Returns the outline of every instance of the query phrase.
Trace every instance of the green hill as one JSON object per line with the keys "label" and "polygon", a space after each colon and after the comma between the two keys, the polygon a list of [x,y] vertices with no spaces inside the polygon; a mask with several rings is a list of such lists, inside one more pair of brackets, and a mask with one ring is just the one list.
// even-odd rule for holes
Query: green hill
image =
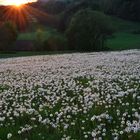
{"label": "green hill", "polygon": [[117,50],[132,49],[136,49],[140,48],[140,23],[136,22],[134,22],[123,20],[119,18],[111,17],[113,26],[116,28],[116,33],[113,35],[114,36],[107,41],[107,46],[112,50]]}

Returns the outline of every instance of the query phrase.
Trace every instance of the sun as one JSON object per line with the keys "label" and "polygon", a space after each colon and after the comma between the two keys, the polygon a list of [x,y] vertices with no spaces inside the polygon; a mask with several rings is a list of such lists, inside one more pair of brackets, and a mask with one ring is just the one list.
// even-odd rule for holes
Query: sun
{"label": "sun", "polygon": [[19,7],[20,6],[27,3],[32,2],[36,2],[38,0],[6,0],[2,3],[5,5],[11,5]]}

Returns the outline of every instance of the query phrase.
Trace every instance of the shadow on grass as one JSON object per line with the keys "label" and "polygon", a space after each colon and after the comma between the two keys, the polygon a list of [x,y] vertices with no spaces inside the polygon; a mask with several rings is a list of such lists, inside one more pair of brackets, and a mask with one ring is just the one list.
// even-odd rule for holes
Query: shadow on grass
{"label": "shadow on grass", "polygon": [[16,51],[13,51],[9,52],[0,52],[0,58],[6,58],[21,57],[31,56],[46,55],[53,55],[64,54],[68,54],[76,52],[74,51],[61,51],[49,52],[43,51],[45,52],[41,51],[43,52],[31,51],[20,51],[14,52]]}

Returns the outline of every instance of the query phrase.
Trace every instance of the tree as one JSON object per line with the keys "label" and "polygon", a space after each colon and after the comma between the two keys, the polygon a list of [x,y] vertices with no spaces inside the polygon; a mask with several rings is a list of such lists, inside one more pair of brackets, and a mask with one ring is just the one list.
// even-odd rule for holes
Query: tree
{"label": "tree", "polygon": [[72,18],[67,30],[66,29],[66,34],[68,38],[70,47],[70,49],[75,50],[88,51],[99,50],[103,50],[105,46],[105,41],[107,37],[107,36],[112,35],[113,31],[113,28],[109,19],[110,18],[100,12],[89,10],[91,9],[83,9],[85,10],[81,10],[74,15],[73,18]]}
{"label": "tree", "polygon": [[3,51],[11,51],[13,46],[13,44],[16,40],[17,38],[17,34],[18,36],[16,28],[14,24],[10,22],[4,22],[6,23],[2,23],[4,24],[0,26],[0,50]]}
{"label": "tree", "polygon": [[106,13],[113,14],[113,15],[117,15],[119,17],[130,20],[140,21],[140,15],[139,17],[140,9],[140,0],[99,0],[100,5],[101,9],[102,10]]}
{"label": "tree", "polygon": [[93,9],[95,10],[99,10],[100,8],[98,0],[93,0],[95,1],[91,0],[75,0],[77,1],[73,0],[70,0],[65,9],[61,14],[60,17],[59,25],[59,29],[62,31],[66,30],[67,26],[74,14],[80,10],[84,9],[89,8],[93,10]]}
{"label": "tree", "polygon": [[138,0],[132,0],[134,1],[130,0],[125,0],[121,2],[119,6],[120,6],[117,12],[117,14],[121,17],[125,19],[137,21],[140,21],[140,15],[139,17],[140,11],[140,1]]}
{"label": "tree", "polygon": [[60,13],[64,11],[66,7],[66,2],[65,1],[61,1],[53,0],[54,1],[51,0],[47,1],[47,2],[44,7],[46,12],[52,14],[56,14]]}

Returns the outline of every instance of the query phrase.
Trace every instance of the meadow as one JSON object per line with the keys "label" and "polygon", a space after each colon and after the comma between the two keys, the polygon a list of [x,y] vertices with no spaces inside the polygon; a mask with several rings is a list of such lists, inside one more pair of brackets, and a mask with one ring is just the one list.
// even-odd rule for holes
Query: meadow
{"label": "meadow", "polygon": [[135,49],[139,49],[140,47],[140,23],[136,22],[129,21],[114,17],[111,17],[112,23],[115,28],[116,28],[116,32],[114,33],[113,37],[108,40],[107,43],[107,47],[108,47],[112,50],[120,50]]}
{"label": "meadow", "polygon": [[108,40],[108,45],[107,43],[108,48],[110,45],[110,49],[113,50],[120,50],[135,49],[139,49],[140,47],[140,34],[135,34],[127,32],[121,32],[114,34],[114,37],[113,38]]}
{"label": "meadow", "polygon": [[126,51],[82,53],[77,53],[54,55],[45,55],[0,59],[0,139],[4,140],[8,139],[13,140],[90,140],[94,139],[103,140],[125,140],[123,139],[138,140],[140,137],[140,50],[130,50]]}

